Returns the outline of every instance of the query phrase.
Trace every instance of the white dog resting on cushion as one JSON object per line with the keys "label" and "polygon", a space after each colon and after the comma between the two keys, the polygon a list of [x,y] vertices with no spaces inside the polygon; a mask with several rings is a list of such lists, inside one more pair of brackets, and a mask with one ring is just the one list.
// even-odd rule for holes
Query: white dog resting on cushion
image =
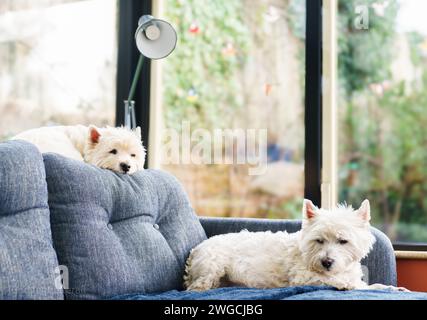
{"label": "white dog resting on cushion", "polygon": [[369,201],[365,200],[357,211],[341,205],[332,210],[317,209],[310,200],[304,200],[302,229],[298,232],[289,234],[285,232],[251,232],[245,231],[215,236],[203,242],[192,250],[186,264],[186,274],[184,278],[184,285],[189,290],[207,290],[229,284],[257,288],[267,288],[309,285],[327,285],[346,290],[355,289],[383,289],[387,288],[402,291],[408,291],[404,288],[399,288],[377,284],[368,286],[362,279],[362,270],[360,262],[368,253],[372,249],[375,239],[370,230],[370,208]]}
{"label": "white dog resting on cushion", "polygon": [[141,141],[141,130],[139,126],[133,131],[122,127],[118,128],[111,127],[101,128],[97,128],[94,126],[87,127],[80,125],[74,126],[62,126],[44,127],[30,130],[20,133],[11,139],[25,140],[32,143],[37,146],[41,153],[53,152],[71,158],[89,163],[99,167],[112,170],[117,172],[131,174],[139,170],[143,170],[145,159],[145,150]]}

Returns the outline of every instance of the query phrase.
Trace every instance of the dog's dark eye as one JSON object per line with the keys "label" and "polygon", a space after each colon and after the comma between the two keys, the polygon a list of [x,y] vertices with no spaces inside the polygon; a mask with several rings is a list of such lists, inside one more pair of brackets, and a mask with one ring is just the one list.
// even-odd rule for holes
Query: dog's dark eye
{"label": "dog's dark eye", "polygon": [[131,157],[136,157],[136,155],[135,154],[131,154]]}
{"label": "dog's dark eye", "polygon": [[320,244],[323,244],[324,242],[325,241],[321,239],[317,239],[316,242]]}
{"label": "dog's dark eye", "polygon": [[117,154],[117,150],[116,149],[113,149],[108,153],[115,154],[113,155]]}
{"label": "dog's dark eye", "polygon": [[345,240],[342,239],[338,241],[339,243],[339,244],[343,245],[349,243],[347,242],[349,241]]}

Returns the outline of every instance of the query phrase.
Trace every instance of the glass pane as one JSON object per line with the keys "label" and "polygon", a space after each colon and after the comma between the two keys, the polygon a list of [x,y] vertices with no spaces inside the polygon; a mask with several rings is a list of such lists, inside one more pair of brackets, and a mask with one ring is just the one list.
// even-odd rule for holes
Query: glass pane
{"label": "glass pane", "polygon": [[91,124],[100,125],[114,125],[117,41],[117,0],[72,1],[68,0],[42,0],[36,1],[18,0],[0,1],[0,138],[7,138],[26,129],[55,124]]}
{"label": "glass pane", "polygon": [[339,68],[340,82],[339,121],[340,200],[357,205],[366,197],[370,200],[373,219],[373,224],[383,230],[394,241],[427,242],[427,107],[427,21],[424,14],[427,9],[427,2],[423,0],[377,1],[364,1],[362,5],[357,1],[339,0]]}
{"label": "glass pane", "polygon": [[176,50],[163,62],[163,83],[164,91],[163,118],[165,128],[162,147],[162,168],[175,174],[184,185],[198,214],[217,216],[237,216],[271,218],[291,218],[300,217],[304,186],[304,73],[305,1],[249,0],[188,1],[165,0],[166,17],[177,29],[179,39]]}

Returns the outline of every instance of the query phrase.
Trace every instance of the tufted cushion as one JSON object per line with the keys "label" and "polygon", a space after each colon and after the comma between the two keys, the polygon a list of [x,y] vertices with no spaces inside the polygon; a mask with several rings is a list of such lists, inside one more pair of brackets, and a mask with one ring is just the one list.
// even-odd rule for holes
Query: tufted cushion
{"label": "tufted cushion", "polygon": [[34,145],[21,141],[0,142],[0,277],[0,299],[63,299],[63,290],[55,288],[55,280],[57,276],[55,272],[58,265],[56,254],[53,248],[50,228],[47,189],[45,174],[42,157]]}
{"label": "tufted cushion", "polygon": [[164,172],[153,170],[145,170],[129,176],[102,169],[54,154],[45,154],[44,158],[48,185],[53,240],[60,264],[67,265],[69,272],[69,290],[65,290],[66,299],[85,299],[104,298],[119,294],[137,292],[161,292],[173,289],[181,289],[185,262],[190,250],[207,237],[191,207],[184,191],[175,178]]}

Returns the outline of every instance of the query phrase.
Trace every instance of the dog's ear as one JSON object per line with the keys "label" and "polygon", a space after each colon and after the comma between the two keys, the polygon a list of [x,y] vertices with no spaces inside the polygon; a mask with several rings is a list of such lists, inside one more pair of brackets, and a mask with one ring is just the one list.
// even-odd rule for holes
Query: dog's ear
{"label": "dog's ear", "polygon": [[90,127],[89,125],[89,137],[90,141],[94,144],[97,144],[101,135],[99,132],[98,128],[94,127],[96,126],[91,125]]}
{"label": "dog's ear", "polygon": [[365,199],[362,203],[360,207],[357,211],[357,213],[361,219],[367,222],[369,222],[371,218],[370,211],[370,205],[369,200]]}
{"label": "dog's ear", "polygon": [[142,139],[141,133],[141,129],[139,126],[135,128],[134,131],[136,135],[137,135],[140,140]]}
{"label": "dog's ear", "polygon": [[314,218],[318,213],[317,208],[310,200],[306,199],[304,199],[303,206],[303,219],[308,220],[310,220]]}

